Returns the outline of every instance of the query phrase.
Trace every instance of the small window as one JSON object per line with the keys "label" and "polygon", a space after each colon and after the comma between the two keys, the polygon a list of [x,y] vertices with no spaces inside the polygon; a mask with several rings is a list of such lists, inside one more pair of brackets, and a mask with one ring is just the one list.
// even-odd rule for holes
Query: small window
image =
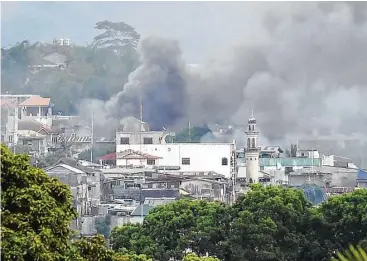
{"label": "small window", "polygon": [[153,138],[149,137],[147,137],[143,139],[143,143],[146,144],[153,144]]}
{"label": "small window", "polygon": [[91,187],[89,185],[88,187],[88,191],[91,191]]}
{"label": "small window", "polygon": [[155,159],[147,159],[147,165],[155,165]]}
{"label": "small window", "polygon": [[9,137],[8,135],[9,142],[12,143],[13,141],[13,136],[11,134]]}
{"label": "small window", "polygon": [[120,144],[131,144],[129,142],[129,138],[127,137],[121,137],[120,140]]}
{"label": "small window", "polygon": [[182,158],[182,165],[190,165],[190,158]]}
{"label": "small window", "polygon": [[228,159],[224,157],[223,159],[222,157],[222,165],[224,166],[228,165]]}

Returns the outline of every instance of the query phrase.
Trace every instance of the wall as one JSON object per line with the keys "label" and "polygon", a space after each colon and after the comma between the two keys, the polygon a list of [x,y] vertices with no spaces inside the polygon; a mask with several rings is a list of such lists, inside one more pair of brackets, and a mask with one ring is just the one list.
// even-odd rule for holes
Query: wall
{"label": "wall", "polygon": [[165,135],[163,131],[150,131],[148,132],[117,132],[116,135],[116,140],[117,144],[119,144],[121,139],[121,137],[125,137],[129,138],[129,141],[131,145],[134,145],[142,143],[144,140],[144,138],[152,138],[153,140],[153,144],[159,144],[164,143],[163,138],[164,134]]}
{"label": "wall", "polygon": [[[341,168],[335,167],[324,166],[320,167],[314,168],[313,172],[320,173],[319,175],[311,174],[311,182],[316,184],[320,186],[325,186],[325,182],[329,180],[329,186],[334,187],[355,187],[357,183],[357,178],[358,170],[354,169]],[[304,169],[291,174],[289,177],[289,181],[290,185],[307,184],[310,176],[307,172],[312,171],[309,169]]]}
{"label": "wall", "polygon": [[[231,176],[231,170],[230,161],[233,149],[235,149],[233,144],[227,144],[191,143],[183,143],[179,144],[154,144],[132,145],[117,145],[116,148],[117,153],[127,149],[140,150],[144,153],[147,153],[156,156],[163,157],[159,161],[160,166],[180,166],[182,172],[199,172],[212,171],[224,175],[228,178]],[[190,158],[190,165],[182,165],[182,158]],[[228,165],[222,166],[222,158],[224,157],[228,159]],[[121,165],[121,161],[117,159],[117,165]]]}

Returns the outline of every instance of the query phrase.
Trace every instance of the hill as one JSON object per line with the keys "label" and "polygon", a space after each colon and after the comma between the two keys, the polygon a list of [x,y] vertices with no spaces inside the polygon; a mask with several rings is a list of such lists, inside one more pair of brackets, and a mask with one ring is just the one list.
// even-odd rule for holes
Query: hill
{"label": "hill", "polygon": [[95,28],[102,32],[93,39],[92,44],[85,46],[69,45],[71,46],[60,45],[56,43],[30,43],[26,40],[16,44],[12,48],[2,49],[1,61],[2,63],[1,76],[2,93],[8,92],[12,94],[38,94],[45,97],[50,97],[54,105],[54,111],[69,115],[77,114],[78,103],[83,99],[95,99],[106,100],[114,94],[121,90],[129,75],[139,64],[139,59],[136,49],[140,36],[134,28],[122,22],[118,23],[107,21],[102,21],[97,23]]}

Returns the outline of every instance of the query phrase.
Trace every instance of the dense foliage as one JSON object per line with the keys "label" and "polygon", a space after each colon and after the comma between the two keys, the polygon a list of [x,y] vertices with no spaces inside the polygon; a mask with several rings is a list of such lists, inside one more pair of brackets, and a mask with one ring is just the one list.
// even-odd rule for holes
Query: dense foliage
{"label": "dense foliage", "polygon": [[[317,261],[330,260],[336,252],[347,248],[349,244],[362,245],[367,238],[367,190],[361,189],[349,194],[333,197],[319,207],[314,207],[306,198],[302,190],[283,188],[276,186],[263,187],[259,185],[254,185],[251,190],[231,207],[217,202],[210,203],[197,200],[191,201],[187,199],[176,201],[165,206],[160,206],[151,211],[142,225],[128,225],[115,228],[111,234],[111,240],[112,248],[116,251],[132,251],[138,254],[144,254],[154,259],[163,261],[172,258],[181,261],[188,249],[196,255],[203,257],[207,255],[216,257],[221,260],[236,261],[245,260],[271,261],[280,260],[299,261],[313,260]],[[190,257],[195,260],[194,256]]]}
{"label": "dense foliage", "polygon": [[1,145],[1,231],[2,235],[1,246],[1,260],[59,260],[66,255],[69,250],[69,238],[71,235],[70,223],[76,216],[71,201],[72,196],[69,187],[50,177],[40,169],[35,168],[30,165],[28,156],[24,155],[15,155],[9,152],[5,145]]}
{"label": "dense foliage", "polygon": [[[63,46],[52,44],[31,43],[26,40],[7,49],[2,49],[1,65],[1,80],[2,92],[8,92],[12,94],[38,94],[45,97],[51,97],[54,107],[54,111],[72,115],[77,113],[78,105],[82,99],[94,99],[107,100],[114,94],[122,90],[123,85],[128,81],[128,75],[138,66],[139,58],[135,48],[140,37],[134,28],[124,23],[114,23],[106,21],[96,23],[96,29],[101,31],[90,45],[82,46]],[[65,57],[66,68],[44,68],[36,70],[30,67],[50,63],[44,59],[49,55],[55,54]]]}

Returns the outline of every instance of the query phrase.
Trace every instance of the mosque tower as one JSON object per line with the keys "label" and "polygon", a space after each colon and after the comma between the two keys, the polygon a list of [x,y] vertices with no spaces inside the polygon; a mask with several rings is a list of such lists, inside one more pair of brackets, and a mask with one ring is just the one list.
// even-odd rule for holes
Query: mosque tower
{"label": "mosque tower", "polygon": [[256,131],[256,120],[254,117],[253,111],[252,114],[248,121],[248,127],[246,133],[245,131],[247,138],[247,146],[245,154],[246,164],[246,179],[247,183],[258,183],[259,181],[260,169],[259,157],[260,153],[260,149],[258,146],[258,140],[259,132]]}

